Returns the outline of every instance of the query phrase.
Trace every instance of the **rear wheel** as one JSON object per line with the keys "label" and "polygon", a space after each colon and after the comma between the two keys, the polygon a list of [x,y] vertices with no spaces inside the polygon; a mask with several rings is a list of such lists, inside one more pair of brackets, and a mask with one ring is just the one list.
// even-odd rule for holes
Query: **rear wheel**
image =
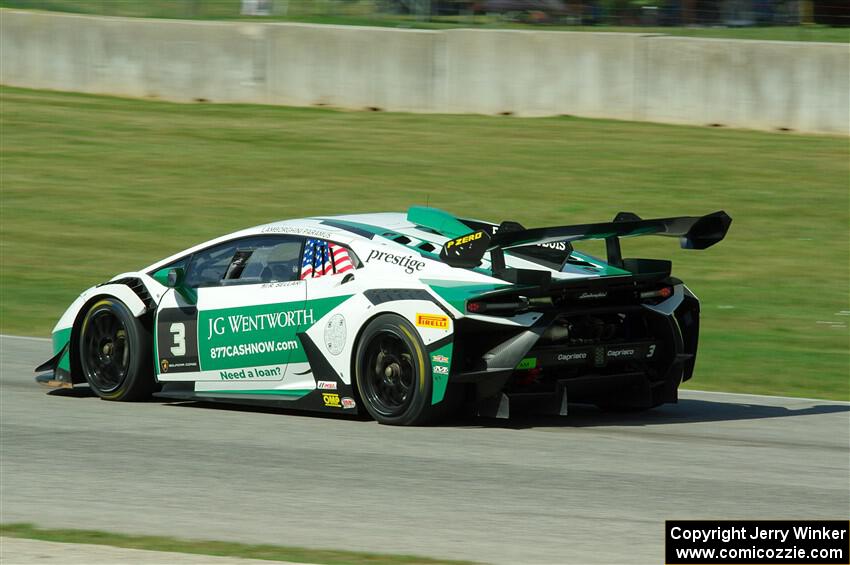
{"label": "rear wheel", "polygon": [[109,400],[129,401],[147,399],[155,388],[151,365],[151,340],[149,332],[121,301],[113,298],[106,298],[96,302],[90,307],[82,321],[78,343],[80,365],[87,382],[95,393],[102,398]]}
{"label": "rear wheel", "polygon": [[386,314],[378,317],[367,325],[358,344],[356,356],[356,382],[359,395],[369,414],[381,424],[412,425],[426,423],[434,413],[431,403],[432,383],[430,361],[420,337],[411,324],[399,315]]}

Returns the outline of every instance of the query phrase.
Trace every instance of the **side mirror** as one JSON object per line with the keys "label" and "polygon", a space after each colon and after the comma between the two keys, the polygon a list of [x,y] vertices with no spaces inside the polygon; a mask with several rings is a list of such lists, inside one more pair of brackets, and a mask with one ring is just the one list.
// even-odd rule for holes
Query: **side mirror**
{"label": "side mirror", "polygon": [[181,267],[174,268],[164,268],[157,271],[152,275],[152,278],[164,286],[171,288],[177,288],[183,285],[185,278],[185,269]]}
{"label": "side mirror", "polygon": [[161,269],[155,272],[151,277],[164,286],[175,289],[177,293],[183,297],[188,303],[194,305],[197,301],[197,295],[196,290],[185,286],[185,280],[186,276],[184,267],[174,267]]}
{"label": "side mirror", "polygon": [[172,288],[178,288],[183,287],[185,280],[185,270],[181,267],[176,267],[168,270],[167,277],[167,281],[165,286]]}

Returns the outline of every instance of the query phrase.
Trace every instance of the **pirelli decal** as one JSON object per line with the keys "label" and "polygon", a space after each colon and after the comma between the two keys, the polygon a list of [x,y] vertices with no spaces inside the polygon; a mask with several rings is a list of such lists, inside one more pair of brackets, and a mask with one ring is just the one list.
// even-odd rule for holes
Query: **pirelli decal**
{"label": "pirelli decal", "polygon": [[416,318],[416,326],[435,329],[449,329],[449,320],[448,316],[442,315],[417,313]]}

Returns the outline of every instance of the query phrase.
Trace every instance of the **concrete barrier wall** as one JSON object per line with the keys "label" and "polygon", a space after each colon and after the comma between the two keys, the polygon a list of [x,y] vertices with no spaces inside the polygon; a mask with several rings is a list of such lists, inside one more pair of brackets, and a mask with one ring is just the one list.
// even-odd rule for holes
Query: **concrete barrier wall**
{"label": "concrete barrier wall", "polygon": [[1,10],[0,15],[0,82],[8,85],[183,101],[242,102],[304,106],[321,104],[355,109],[374,108],[392,111],[581,116],[764,129],[781,129],[850,135],[850,46],[843,44],[723,40],[612,33],[489,30],[426,31],[278,23],[208,22],[112,18]]}

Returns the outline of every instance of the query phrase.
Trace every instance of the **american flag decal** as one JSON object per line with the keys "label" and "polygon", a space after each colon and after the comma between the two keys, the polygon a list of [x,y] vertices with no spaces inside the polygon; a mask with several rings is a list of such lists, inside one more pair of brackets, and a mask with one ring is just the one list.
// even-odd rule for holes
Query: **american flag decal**
{"label": "american flag decal", "polygon": [[318,239],[308,239],[305,245],[300,278],[303,279],[319,277],[325,275],[343,273],[354,269],[350,255],[344,247]]}

